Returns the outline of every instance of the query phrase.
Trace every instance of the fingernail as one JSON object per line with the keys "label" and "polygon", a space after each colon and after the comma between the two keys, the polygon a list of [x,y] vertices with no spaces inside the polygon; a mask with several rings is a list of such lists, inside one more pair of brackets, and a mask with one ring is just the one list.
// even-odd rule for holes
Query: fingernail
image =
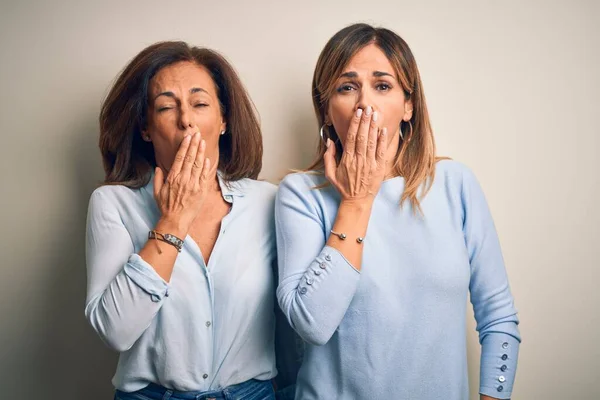
{"label": "fingernail", "polygon": [[381,133],[382,136],[385,136],[387,133],[387,128],[383,128],[382,132]]}
{"label": "fingernail", "polygon": [[376,122],[378,117],[378,113],[376,110],[373,114],[372,118],[374,122],[375,121]]}
{"label": "fingernail", "polygon": [[360,108],[358,108],[356,112],[356,116],[358,117],[362,117],[361,116],[363,112],[364,111]]}
{"label": "fingernail", "polygon": [[185,141],[189,141],[191,138],[191,134],[190,136],[189,134],[185,136],[184,139]]}
{"label": "fingernail", "polygon": [[326,147],[329,148],[331,143],[331,140],[328,138],[326,142]]}
{"label": "fingernail", "polygon": [[206,144],[205,140],[203,139],[201,142],[201,149],[204,149]]}
{"label": "fingernail", "polygon": [[366,109],[366,115],[369,116],[371,114],[372,110],[371,106],[368,106]]}

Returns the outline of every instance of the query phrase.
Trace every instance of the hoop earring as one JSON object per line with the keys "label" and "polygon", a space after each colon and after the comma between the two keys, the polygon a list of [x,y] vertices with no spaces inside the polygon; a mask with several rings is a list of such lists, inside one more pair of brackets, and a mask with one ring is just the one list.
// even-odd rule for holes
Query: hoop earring
{"label": "hoop earring", "polygon": [[[323,124],[325,125],[322,125],[319,132],[320,134],[321,139],[326,146],[327,143],[327,138],[325,138],[324,131],[325,126],[327,126],[327,124]],[[340,144],[340,139],[338,136],[334,142],[333,140],[334,139],[328,138],[332,140],[332,143],[334,143],[336,146],[339,142]]]}
{"label": "hoop earring", "polygon": [[[411,138],[413,133],[413,127],[411,121],[409,120],[410,121],[405,121],[408,123],[410,130],[408,135],[406,141],[410,141]],[[400,125],[400,131],[399,131],[401,139],[404,141],[405,139]]]}
{"label": "hoop earring", "polygon": [[325,138],[324,135],[324,129],[326,125],[327,124],[323,124],[320,129],[320,132],[319,130],[321,140],[326,144],[327,143]]}

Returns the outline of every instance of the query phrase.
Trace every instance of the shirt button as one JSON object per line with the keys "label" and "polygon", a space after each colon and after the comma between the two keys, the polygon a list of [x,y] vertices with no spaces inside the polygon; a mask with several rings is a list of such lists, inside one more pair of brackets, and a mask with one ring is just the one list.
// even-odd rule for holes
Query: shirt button
{"label": "shirt button", "polygon": [[497,391],[500,392],[502,392],[504,388],[503,387],[502,385],[501,385],[497,387]]}
{"label": "shirt button", "polygon": [[327,261],[331,261],[331,257],[328,253],[325,257],[326,262]]}
{"label": "shirt button", "polygon": [[204,374],[203,377],[205,379],[209,378],[208,377],[208,374]]}
{"label": "shirt button", "polygon": [[301,294],[305,294],[307,292],[307,288],[306,287],[302,287],[300,290],[300,291]]}
{"label": "shirt button", "polygon": [[226,195],[224,196],[225,200],[230,201],[232,200],[232,196],[230,195]]}
{"label": "shirt button", "polygon": [[320,264],[319,262],[319,267],[322,269],[326,269],[326,264],[322,262]]}
{"label": "shirt button", "polygon": [[207,327],[210,327],[211,326],[211,322],[209,321],[208,321],[205,323]]}
{"label": "shirt button", "polygon": [[500,376],[498,379],[499,382],[504,383],[505,381],[506,380],[504,376]]}
{"label": "shirt button", "polygon": [[306,284],[311,285],[313,284],[314,280],[311,278],[307,278],[306,280]]}
{"label": "shirt button", "polygon": [[321,274],[321,272],[319,270],[315,270],[313,271],[316,276],[317,274],[317,276]]}
{"label": "shirt button", "polygon": [[504,342],[502,345],[503,350],[504,349],[508,348],[509,345],[508,342]]}
{"label": "shirt button", "polygon": [[501,360],[507,360],[508,356],[507,354],[503,354],[501,358],[503,359]]}
{"label": "shirt button", "polygon": [[501,369],[502,372],[506,371],[507,367],[506,365],[502,365],[500,369]]}

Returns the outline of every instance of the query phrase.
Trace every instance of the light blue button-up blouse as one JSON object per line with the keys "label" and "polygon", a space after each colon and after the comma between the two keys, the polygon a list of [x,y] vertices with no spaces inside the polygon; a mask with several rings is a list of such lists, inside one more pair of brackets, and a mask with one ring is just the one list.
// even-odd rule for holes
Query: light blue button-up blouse
{"label": "light blue button-up blouse", "polygon": [[91,325],[107,345],[121,353],[113,383],[116,388],[128,392],[139,390],[151,382],[180,391],[203,391],[225,387],[251,379],[268,380],[277,374],[274,351],[274,301],[275,281],[273,267],[276,255],[273,210],[276,187],[269,183],[246,179],[226,184],[219,174],[219,182],[224,199],[232,204],[230,212],[223,218],[219,236],[206,266],[198,246],[189,236],[185,238],[183,249],[177,257],[171,280],[168,284],[137,254],[147,241],[148,233],[157,224],[160,214],[153,196],[153,183],[134,190],[121,186],[102,186],[94,191],[89,204],[86,249],[88,280],[85,314]]}

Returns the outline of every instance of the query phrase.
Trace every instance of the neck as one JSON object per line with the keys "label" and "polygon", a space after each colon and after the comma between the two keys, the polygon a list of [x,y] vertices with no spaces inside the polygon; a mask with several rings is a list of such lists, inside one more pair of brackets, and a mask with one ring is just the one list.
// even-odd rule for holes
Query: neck
{"label": "neck", "polygon": [[385,180],[393,178],[399,175],[394,167],[397,154],[398,154],[400,143],[399,128],[392,136],[389,140],[386,154],[387,166],[386,164]]}
{"label": "neck", "polygon": [[208,189],[210,193],[216,192],[220,192],[221,190],[219,183],[219,181],[217,175],[217,170],[215,169],[209,173],[208,184]]}

